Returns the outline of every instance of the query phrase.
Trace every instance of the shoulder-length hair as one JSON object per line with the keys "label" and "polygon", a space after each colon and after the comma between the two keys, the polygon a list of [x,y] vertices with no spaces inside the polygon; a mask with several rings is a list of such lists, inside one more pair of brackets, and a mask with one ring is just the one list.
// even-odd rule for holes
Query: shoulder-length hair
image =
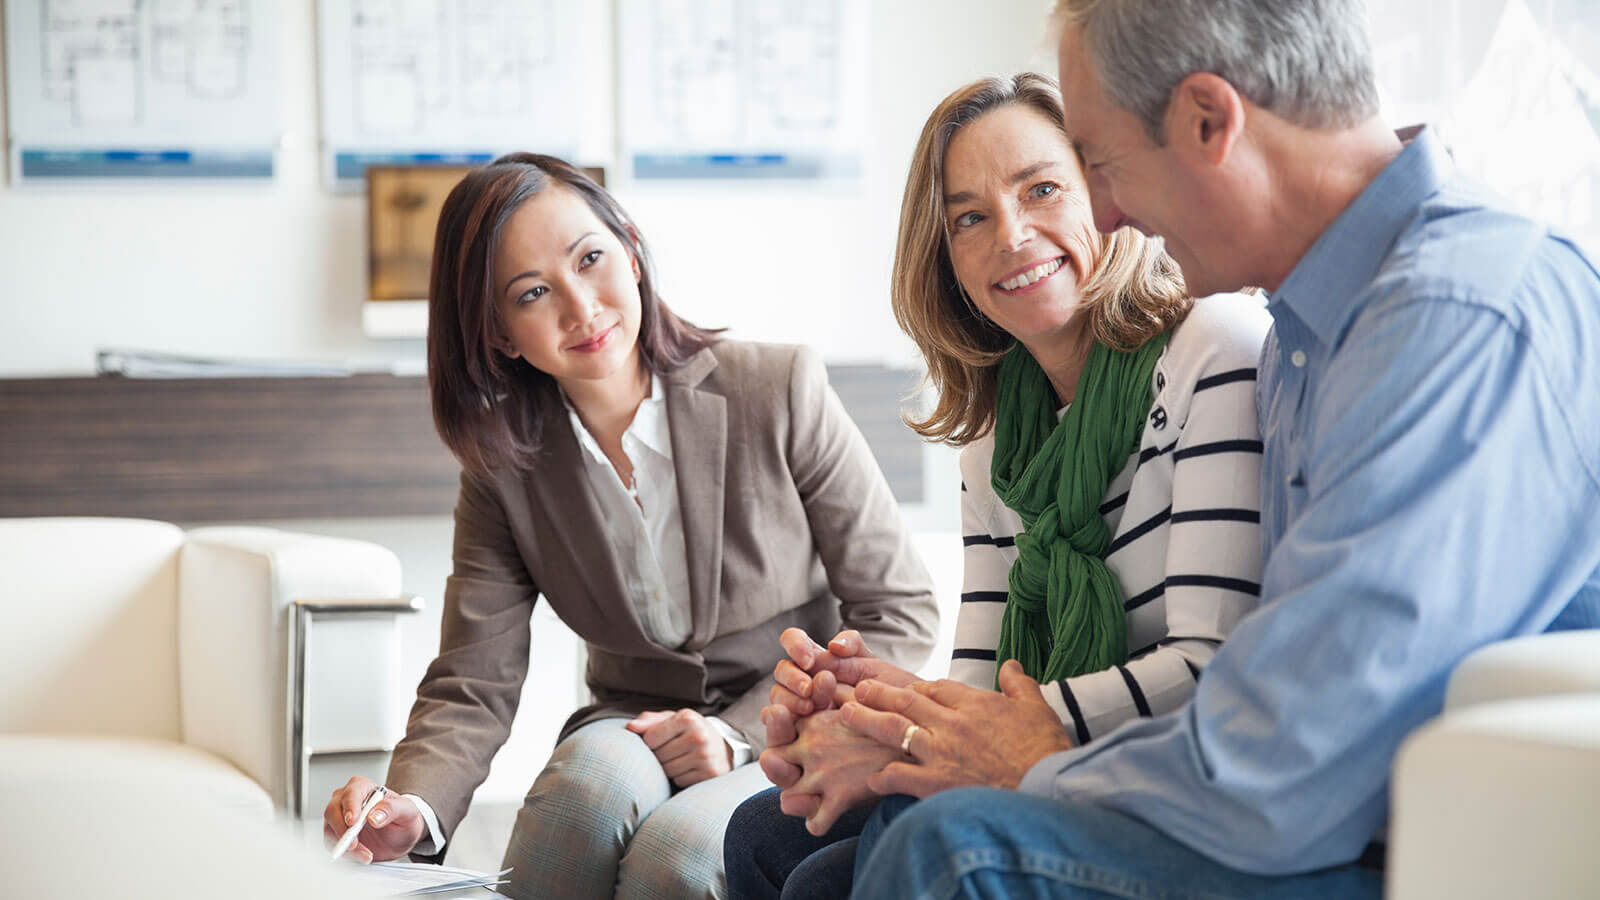
{"label": "shoulder-length hair", "polygon": [[[938,399],[930,415],[919,420],[907,416],[907,424],[923,438],[961,447],[986,435],[995,423],[997,365],[1016,340],[978,311],[960,286],[950,257],[943,170],[947,148],[956,132],[989,112],[1009,105],[1025,105],[1065,132],[1060,92],[1054,80],[1036,73],[1023,73],[1007,78],[992,77],[973,82],[948,95],[928,118],[915,149],[903,198],[891,288],[892,304],[897,322],[921,350]],[[1155,242],[1126,227],[1100,238],[1094,266],[1080,288],[1097,339],[1112,347],[1131,351],[1181,321],[1192,305],[1177,266]]]}
{"label": "shoulder-length hair", "polygon": [[674,314],[657,295],[650,253],[642,235],[615,199],[582,171],[555,157],[513,152],[467,174],[444,201],[437,226],[430,278],[427,347],[430,392],[435,426],[444,443],[467,470],[482,476],[501,466],[524,472],[533,468],[547,419],[563,408],[553,378],[522,360],[510,358],[498,349],[507,343],[493,288],[493,263],[500,235],[513,213],[526,201],[556,183],[583,198],[596,216],[638,259],[641,320],[638,341],[642,366],[656,375],[672,371],[718,340],[717,331],[699,328]]}

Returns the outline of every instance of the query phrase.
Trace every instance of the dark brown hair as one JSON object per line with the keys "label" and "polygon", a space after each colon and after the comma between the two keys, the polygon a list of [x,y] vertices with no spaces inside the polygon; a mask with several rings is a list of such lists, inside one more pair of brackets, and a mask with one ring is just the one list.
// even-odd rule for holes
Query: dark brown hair
{"label": "dark brown hair", "polygon": [[445,199],[437,227],[430,280],[427,343],[429,381],[435,425],[442,440],[467,470],[482,475],[502,466],[525,472],[533,468],[547,419],[562,409],[554,379],[521,359],[510,358],[497,349],[507,340],[496,307],[492,273],[497,244],[507,221],[523,203],[556,183],[582,197],[600,221],[638,258],[641,319],[638,341],[642,366],[655,375],[673,371],[718,339],[716,330],[702,329],[676,316],[656,294],[652,261],[643,236],[614,198],[582,171],[553,156],[513,152],[467,174]]}

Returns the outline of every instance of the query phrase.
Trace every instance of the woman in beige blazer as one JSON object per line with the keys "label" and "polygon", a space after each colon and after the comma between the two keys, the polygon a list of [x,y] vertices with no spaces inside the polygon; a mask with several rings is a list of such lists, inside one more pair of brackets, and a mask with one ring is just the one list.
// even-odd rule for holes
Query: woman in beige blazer
{"label": "woman in beige blazer", "polygon": [[[647,244],[615,200],[581,172],[552,157],[514,153],[466,176],[441,212],[432,271],[428,349],[435,424],[463,468],[439,653],[427,672],[387,777],[388,795],[370,813],[351,853],[358,859],[439,858],[510,727],[528,665],[531,612],[541,594],[588,647],[587,682],[597,701],[570,716],[554,754],[527,794],[507,849],[511,896],[723,896],[723,830],[734,807],[767,783],[753,760],[765,746],[760,716],[786,627],[821,635],[855,627],[902,667],[919,666],[931,649],[937,619],[928,575],[913,550],[888,487],[814,355],[800,348],[729,341],[674,316],[656,294]],[[335,793],[325,812],[325,834],[342,833],[376,785],[356,777]]]}

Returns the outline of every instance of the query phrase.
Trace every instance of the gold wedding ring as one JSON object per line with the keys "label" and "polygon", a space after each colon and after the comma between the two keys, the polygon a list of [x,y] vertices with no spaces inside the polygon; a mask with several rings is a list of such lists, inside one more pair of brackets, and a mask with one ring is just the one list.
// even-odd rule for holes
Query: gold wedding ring
{"label": "gold wedding ring", "polygon": [[910,747],[913,737],[920,729],[919,725],[912,723],[906,730],[900,745],[901,752],[907,755],[912,755]]}

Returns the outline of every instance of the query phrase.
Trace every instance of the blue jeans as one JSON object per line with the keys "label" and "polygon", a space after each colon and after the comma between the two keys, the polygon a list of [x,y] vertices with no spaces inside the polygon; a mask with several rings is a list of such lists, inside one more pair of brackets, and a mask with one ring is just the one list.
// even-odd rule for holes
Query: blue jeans
{"label": "blue jeans", "polygon": [[963,788],[944,792],[919,802],[904,796],[886,797],[866,823],[857,850],[853,897],[944,898],[958,897],[1053,898],[1149,898],[1155,900],[1254,898],[1306,900],[1380,898],[1382,873],[1349,865],[1296,876],[1276,877],[1252,875],[1227,868],[1132,818],[1098,807],[1060,802],[1012,791],[984,788]]}
{"label": "blue jeans", "polygon": [[833,900],[849,894],[857,843],[856,838],[874,808],[869,806],[844,813],[825,837],[815,837],[806,831],[803,819],[784,814],[779,807],[780,790],[773,788],[750,797],[736,809],[729,822],[723,843],[728,895],[732,900],[801,900],[806,897]]}

